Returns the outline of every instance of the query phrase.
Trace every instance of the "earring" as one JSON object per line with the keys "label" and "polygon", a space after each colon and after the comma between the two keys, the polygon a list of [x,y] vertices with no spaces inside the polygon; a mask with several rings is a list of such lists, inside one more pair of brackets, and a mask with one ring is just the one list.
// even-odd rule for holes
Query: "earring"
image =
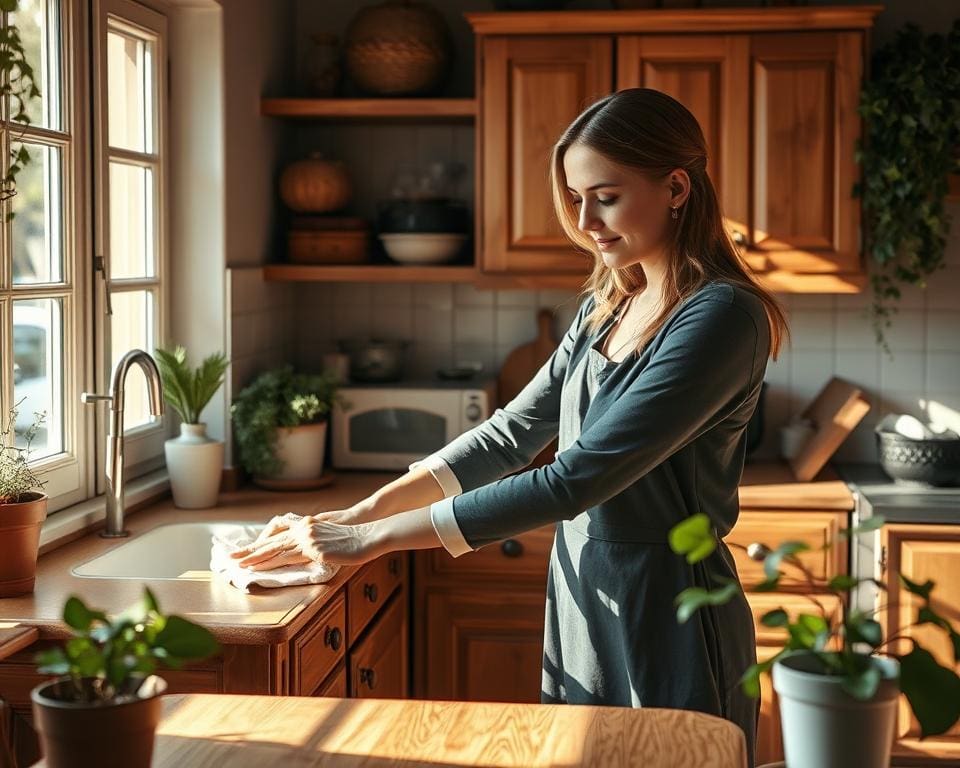
{"label": "earring", "polygon": [[678,219],[678,211],[677,207],[673,207],[671,217],[674,221]]}

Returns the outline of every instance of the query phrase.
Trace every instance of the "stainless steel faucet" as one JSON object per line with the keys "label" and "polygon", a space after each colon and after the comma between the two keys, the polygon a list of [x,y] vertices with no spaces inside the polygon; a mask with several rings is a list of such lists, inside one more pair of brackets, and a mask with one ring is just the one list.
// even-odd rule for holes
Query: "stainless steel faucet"
{"label": "stainless steel faucet", "polygon": [[144,350],[134,349],[125,354],[114,368],[110,394],[106,395],[83,392],[80,400],[86,404],[94,404],[99,401],[110,401],[110,429],[107,440],[107,455],[105,476],[107,485],[105,527],[100,535],[107,538],[126,537],[130,533],[124,530],[125,499],[124,494],[124,416],[125,382],[128,371],[134,364],[138,364],[145,375],[148,387],[151,415],[159,417],[164,411],[161,377],[154,359]]}

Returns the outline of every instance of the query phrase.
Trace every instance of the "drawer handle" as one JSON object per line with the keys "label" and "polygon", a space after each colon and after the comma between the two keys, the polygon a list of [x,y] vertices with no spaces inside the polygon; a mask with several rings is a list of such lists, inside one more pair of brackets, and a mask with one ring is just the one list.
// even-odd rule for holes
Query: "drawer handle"
{"label": "drawer handle", "polygon": [[375,687],[376,681],[375,670],[372,668],[359,668],[359,679],[361,685],[365,684],[372,691]]}
{"label": "drawer handle", "polygon": [[764,544],[757,542],[753,542],[747,546],[746,551],[749,558],[755,561],[763,561],[772,551]]}
{"label": "drawer handle", "polygon": [[324,636],[324,645],[332,648],[332,650],[337,651],[341,647],[342,641],[342,631],[337,627],[327,627]]}
{"label": "drawer handle", "polygon": [[524,548],[522,543],[514,539],[507,539],[501,543],[501,550],[504,556],[514,558],[519,557],[523,554]]}
{"label": "drawer handle", "polygon": [[363,594],[369,601],[373,603],[377,602],[378,596],[378,590],[376,584],[365,584],[363,590]]}
{"label": "drawer handle", "polygon": [[399,558],[390,558],[388,561],[388,572],[393,576],[398,576],[400,568],[399,567]]}

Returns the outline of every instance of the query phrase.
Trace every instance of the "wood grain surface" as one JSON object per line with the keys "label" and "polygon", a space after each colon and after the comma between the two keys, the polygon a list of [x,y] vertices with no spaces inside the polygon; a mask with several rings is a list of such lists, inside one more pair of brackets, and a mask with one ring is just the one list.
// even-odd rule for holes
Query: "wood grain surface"
{"label": "wood grain surface", "polygon": [[39,636],[38,630],[34,627],[23,626],[12,622],[0,621],[0,661],[31,645]]}
{"label": "wood grain surface", "polygon": [[642,765],[646,768],[741,768],[746,765],[745,738],[733,723],[708,715],[681,710],[463,702],[368,700],[279,697],[191,695],[164,697],[164,716],[157,733],[153,768],[262,768],[269,765],[323,766],[384,768],[388,766],[514,766],[525,768],[544,766],[594,766],[601,768]]}

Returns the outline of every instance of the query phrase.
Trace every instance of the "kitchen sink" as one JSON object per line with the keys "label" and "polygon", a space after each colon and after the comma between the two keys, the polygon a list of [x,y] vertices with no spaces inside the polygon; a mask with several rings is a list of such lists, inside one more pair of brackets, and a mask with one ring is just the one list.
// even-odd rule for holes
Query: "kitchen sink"
{"label": "kitchen sink", "polygon": [[219,522],[196,522],[165,524],[141,534],[105,553],[74,568],[72,572],[75,576],[91,578],[196,580],[208,580],[210,576],[211,537],[215,534],[222,535],[242,529],[254,535],[263,529],[264,525],[239,522]]}

